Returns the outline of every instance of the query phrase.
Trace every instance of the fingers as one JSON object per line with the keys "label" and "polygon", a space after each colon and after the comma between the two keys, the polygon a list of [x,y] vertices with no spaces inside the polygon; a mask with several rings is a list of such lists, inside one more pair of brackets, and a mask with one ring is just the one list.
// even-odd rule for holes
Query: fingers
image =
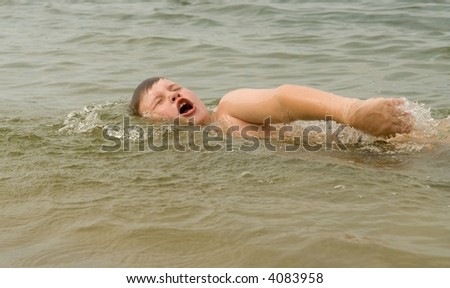
{"label": "fingers", "polygon": [[385,124],[388,124],[384,128],[384,133],[382,133],[384,137],[392,137],[397,134],[401,134],[410,133],[413,127],[413,117],[411,113],[402,109],[401,105],[404,104],[404,99],[388,99],[385,103],[387,106],[386,112],[388,113]]}
{"label": "fingers", "polygon": [[410,133],[413,127],[413,118],[411,113],[404,110],[402,105],[405,103],[405,99],[381,98],[374,98],[363,101],[358,113],[365,116],[358,119],[353,125],[357,128],[378,137],[391,137],[397,134]]}
{"label": "fingers", "polygon": [[400,98],[396,98],[392,99],[394,101],[392,101],[394,105],[399,106],[403,105],[405,102],[405,100]]}

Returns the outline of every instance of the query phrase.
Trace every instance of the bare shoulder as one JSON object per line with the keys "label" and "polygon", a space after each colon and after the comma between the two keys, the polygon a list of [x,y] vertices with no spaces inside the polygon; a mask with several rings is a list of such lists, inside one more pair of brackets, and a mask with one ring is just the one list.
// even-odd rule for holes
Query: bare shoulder
{"label": "bare shoulder", "polygon": [[263,89],[261,89],[241,88],[239,89],[233,90],[224,95],[221,99],[219,103],[238,103],[244,101],[244,100],[252,97],[260,91]]}
{"label": "bare shoulder", "polygon": [[220,100],[216,110],[215,115],[217,120],[223,122],[224,120],[227,124],[240,125],[238,126],[244,125],[249,123],[235,116],[243,109],[246,101],[248,101],[255,92],[256,89],[240,88],[229,92],[223,96]]}
{"label": "bare shoulder", "polygon": [[231,91],[223,96],[219,104],[231,104],[242,105],[247,103],[251,103],[255,104],[259,102],[265,101],[274,96],[275,94],[275,89],[264,89],[244,88]]}
{"label": "bare shoulder", "polygon": [[224,114],[230,114],[239,104],[240,103],[250,94],[251,94],[253,89],[241,88],[243,89],[239,89],[231,91],[224,95],[219,102],[217,109],[217,113]]}
{"label": "bare shoulder", "polygon": [[262,124],[265,118],[275,115],[277,107],[274,95],[275,95],[275,89],[262,89],[242,88],[230,92],[223,96],[217,107],[217,116],[226,116],[237,120],[234,120],[241,123]]}

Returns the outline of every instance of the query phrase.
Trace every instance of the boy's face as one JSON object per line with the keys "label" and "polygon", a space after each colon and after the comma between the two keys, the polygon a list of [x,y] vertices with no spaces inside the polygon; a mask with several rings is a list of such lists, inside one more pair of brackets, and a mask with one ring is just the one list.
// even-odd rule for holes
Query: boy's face
{"label": "boy's face", "polygon": [[191,91],[168,79],[162,78],[152,86],[152,87],[141,99],[139,115],[156,120],[174,120],[178,118],[183,124],[193,120],[193,124],[202,124],[208,121],[210,117],[207,108],[197,96]]}

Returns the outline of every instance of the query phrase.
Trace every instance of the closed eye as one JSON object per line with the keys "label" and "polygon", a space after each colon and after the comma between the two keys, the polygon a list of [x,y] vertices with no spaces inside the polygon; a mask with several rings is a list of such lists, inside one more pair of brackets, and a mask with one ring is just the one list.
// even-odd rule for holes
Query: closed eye
{"label": "closed eye", "polygon": [[182,89],[182,87],[177,85],[178,84],[171,84],[173,85],[169,85],[168,90],[172,92],[178,91]]}
{"label": "closed eye", "polygon": [[158,105],[162,103],[163,99],[163,97],[162,96],[159,96],[155,97],[152,103],[152,108],[155,109]]}

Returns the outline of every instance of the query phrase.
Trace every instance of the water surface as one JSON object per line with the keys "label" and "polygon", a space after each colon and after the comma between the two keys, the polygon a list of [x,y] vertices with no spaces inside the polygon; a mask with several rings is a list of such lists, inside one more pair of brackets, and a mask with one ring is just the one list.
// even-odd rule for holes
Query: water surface
{"label": "water surface", "polygon": [[[450,267],[450,145],[444,140],[449,137],[450,5],[447,1],[296,1],[255,1],[251,3],[196,1],[161,1],[157,3],[141,1],[53,1],[49,3],[12,0],[0,2],[0,102],[1,135],[0,190],[1,220],[0,229],[0,267]],[[348,150],[330,150],[285,152],[281,149],[270,151],[263,146],[253,152],[239,151],[239,140],[232,150],[179,152],[172,148],[162,152],[140,151],[136,142],[131,141],[130,151],[103,152],[100,147],[111,144],[102,135],[102,129],[109,125],[121,125],[127,113],[127,103],[137,83],[156,74],[168,77],[192,89],[212,108],[227,91],[242,87],[266,88],[288,83],[306,85],[351,97],[367,98],[377,96],[405,97],[417,120],[415,135],[421,140],[381,141],[351,130],[344,135]],[[144,125],[149,123],[132,117],[130,123]]]}

